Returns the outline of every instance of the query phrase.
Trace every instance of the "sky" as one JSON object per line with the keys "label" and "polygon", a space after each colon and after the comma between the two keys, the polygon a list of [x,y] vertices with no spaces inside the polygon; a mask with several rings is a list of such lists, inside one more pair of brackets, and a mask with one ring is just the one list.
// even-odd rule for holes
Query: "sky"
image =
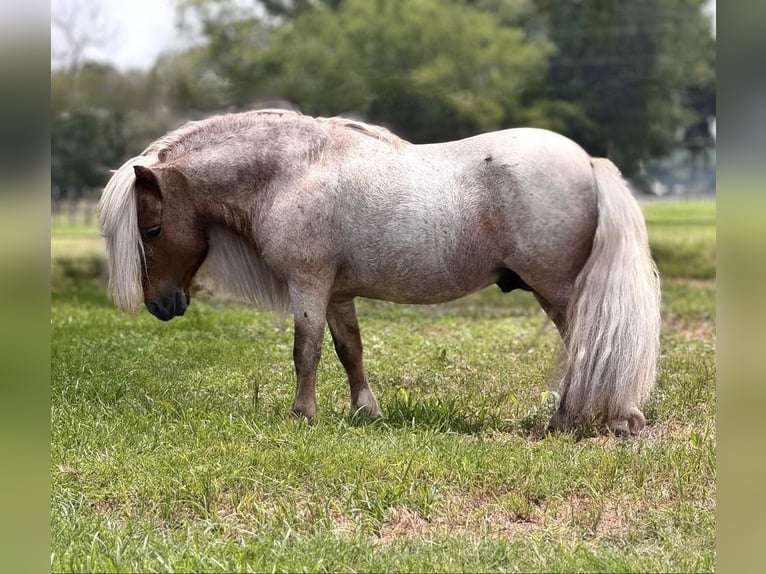
{"label": "sky", "polygon": [[[87,21],[96,22],[95,35],[101,35],[100,46],[94,46],[85,51],[85,58],[110,63],[123,70],[131,68],[149,68],[161,52],[183,45],[182,36],[176,29],[173,0],[51,0],[51,10],[52,20],[57,15],[73,14],[72,20],[77,28],[87,30]],[[51,44],[52,58],[55,63],[58,53],[66,52],[66,42],[56,27],[52,23],[51,34]],[[90,16],[93,6],[97,7],[95,17]]]}
{"label": "sky", "polygon": [[[149,68],[161,52],[183,46],[185,40],[175,27],[175,14],[172,0],[51,0],[51,15],[66,14],[69,8],[74,7],[79,26],[89,21],[88,14],[91,6],[97,6],[97,32],[103,35],[101,47],[93,47],[84,52],[87,58],[110,63],[123,70],[131,68]],[[56,62],[58,54],[65,50],[66,42],[56,28],[52,25],[51,36],[52,59]],[[709,12],[713,19],[713,29],[715,34],[716,0],[710,0]]]}

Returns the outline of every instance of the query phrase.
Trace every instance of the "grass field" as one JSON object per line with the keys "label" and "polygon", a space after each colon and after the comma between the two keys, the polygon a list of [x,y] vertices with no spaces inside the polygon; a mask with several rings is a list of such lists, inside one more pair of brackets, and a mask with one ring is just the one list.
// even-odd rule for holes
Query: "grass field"
{"label": "grass field", "polygon": [[715,205],[712,201],[646,204],[652,247],[663,275],[663,348],[658,385],[645,409],[650,425],[638,440],[598,436],[577,441],[569,435],[544,435],[554,398],[548,377],[560,342],[529,293],[503,294],[494,287],[450,305],[420,307],[361,301],[358,306],[370,382],[381,401],[384,418],[366,426],[349,418],[346,379],[326,336],[318,388],[319,416],[313,426],[287,417],[294,385],[291,357],[292,324],[212,296],[196,299],[184,318],[164,324],[145,313],[133,317],[120,312],[106,299],[98,233],[86,227],[75,228],[54,222],[52,236],[52,359],[51,564],[53,571],[601,571],[684,572],[713,570],[715,555]]}

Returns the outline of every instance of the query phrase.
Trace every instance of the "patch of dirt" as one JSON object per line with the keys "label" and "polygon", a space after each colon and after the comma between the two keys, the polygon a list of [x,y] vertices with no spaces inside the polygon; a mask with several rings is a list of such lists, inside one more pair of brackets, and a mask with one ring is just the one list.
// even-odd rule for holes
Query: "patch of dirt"
{"label": "patch of dirt", "polygon": [[332,531],[336,536],[343,537],[348,537],[353,535],[359,530],[360,524],[359,522],[346,514],[334,511],[331,511]]}
{"label": "patch of dirt", "polygon": [[59,473],[63,476],[68,477],[76,477],[81,475],[83,472],[74,467],[69,465],[58,465],[57,469]]}
{"label": "patch of dirt", "polygon": [[716,333],[715,324],[709,321],[699,322],[684,320],[678,320],[671,323],[671,329],[676,333],[688,340],[700,340],[709,343],[714,343],[716,339]]}
{"label": "patch of dirt", "polygon": [[554,521],[564,527],[570,527],[574,526],[588,530],[600,536],[616,539],[621,539],[628,535],[631,530],[631,521],[628,515],[635,515],[636,509],[620,508],[617,501],[609,500],[596,500],[580,495],[575,495],[559,503],[554,511],[556,517]]}
{"label": "patch of dirt", "polygon": [[[699,425],[695,423],[683,423],[671,421],[670,422],[660,423],[649,425],[641,432],[641,441],[647,444],[665,444],[672,441],[676,442],[685,443],[691,441],[693,435],[699,434]],[[705,432],[710,434],[708,438],[715,439],[715,426],[710,426]]]}
{"label": "patch of dirt", "polygon": [[518,535],[526,535],[540,528],[538,512],[536,505],[540,501],[529,501],[529,515],[522,517],[498,501],[491,500],[478,496],[455,496],[447,500],[442,511],[427,519],[408,508],[399,506],[391,508],[386,522],[380,532],[380,541],[384,543],[403,538],[444,536],[464,534],[486,538],[512,538]]}
{"label": "patch of dirt", "polygon": [[716,289],[716,279],[704,279],[682,278],[663,279],[663,283],[685,286],[698,289]]}
{"label": "patch of dirt", "polygon": [[435,533],[434,525],[405,507],[395,507],[389,510],[389,516],[386,523],[382,529],[380,535],[381,541],[388,541],[400,538],[412,538],[421,535],[429,536]]}

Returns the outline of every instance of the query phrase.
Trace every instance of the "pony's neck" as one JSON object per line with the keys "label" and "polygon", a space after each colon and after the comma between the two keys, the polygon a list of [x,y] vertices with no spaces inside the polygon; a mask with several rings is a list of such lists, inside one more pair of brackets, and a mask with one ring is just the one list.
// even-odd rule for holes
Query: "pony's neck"
{"label": "pony's neck", "polygon": [[328,144],[320,130],[309,132],[304,127],[299,133],[289,128],[273,129],[255,128],[247,136],[228,143],[204,150],[204,155],[190,154],[177,164],[185,176],[197,212],[208,223],[224,226],[250,239],[255,239],[254,234],[276,195],[291,187],[290,182],[299,179],[311,165],[322,147]]}
{"label": "pony's neck", "polygon": [[240,203],[232,197],[227,200],[219,201],[206,201],[198,211],[207,228],[218,226],[227,228],[244,237],[252,240],[254,231],[258,227],[257,222],[259,218],[259,203],[255,197],[249,201]]}

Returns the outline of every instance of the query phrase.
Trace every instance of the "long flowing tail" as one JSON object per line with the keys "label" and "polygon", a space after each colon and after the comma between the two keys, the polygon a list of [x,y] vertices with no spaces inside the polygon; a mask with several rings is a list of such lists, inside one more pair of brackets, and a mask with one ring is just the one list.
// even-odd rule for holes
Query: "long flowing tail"
{"label": "long flowing tail", "polygon": [[645,418],[639,407],[648,396],[655,382],[659,347],[660,323],[660,290],[658,273],[649,251],[647,230],[642,213],[616,166],[610,160],[593,158],[592,163],[597,190],[598,220],[590,256],[578,277],[567,310],[566,328],[564,334],[565,352],[561,403],[551,422],[551,428],[568,428],[585,424],[600,413],[609,428],[615,432],[638,433],[645,425]]}

